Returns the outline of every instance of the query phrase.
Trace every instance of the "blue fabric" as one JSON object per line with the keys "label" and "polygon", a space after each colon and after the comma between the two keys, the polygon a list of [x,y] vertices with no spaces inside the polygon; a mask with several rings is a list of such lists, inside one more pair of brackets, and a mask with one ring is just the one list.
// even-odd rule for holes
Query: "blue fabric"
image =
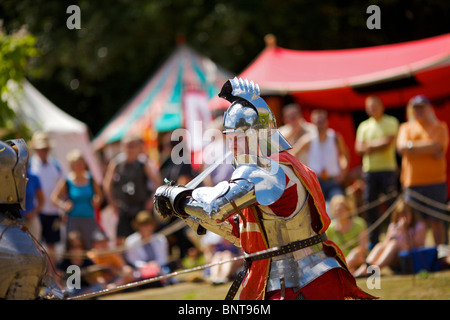
{"label": "blue fabric", "polygon": [[32,211],[35,207],[35,198],[37,191],[41,189],[41,184],[39,179],[38,176],[32,173],[28,170],[27,171],[27,175],[28,181],[26,187],[25,209],[26,210],[20,210],[21,213],[24,218],[30,211]]}
{"label": "blue fabric", "polygon": [[92,183],[92,179],[85,185],[83,186],[78,186],[74,184],[69,180],[67,180],[68,188],[68,192],[69,198],[73,203],[73,207],[71,211],[67,212],[68,215],[72,217],[85,218],[94,218],[94,209],[92,203],[92,199],[94,195],[94,189]]}
{"label": "blue fabric", "polygon": [[409,250],[404,250],[399,252],[399,256],[400,260],[399,265],[399,272],[409,274],[413,273],[415,274],[421,271],[440,271],[440,266],[437,253],[437,247],[422,247]]}

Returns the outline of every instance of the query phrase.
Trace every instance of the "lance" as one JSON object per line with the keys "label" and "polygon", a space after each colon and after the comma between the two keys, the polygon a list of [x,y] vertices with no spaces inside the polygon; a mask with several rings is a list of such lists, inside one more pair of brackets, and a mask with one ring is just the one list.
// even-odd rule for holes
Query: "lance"
{"label": "lance", "polygon": [[200,266],[189,269],[186,269],[178,271],[155,277],[123,285],[113,288],[100,290],[95,292],[83,294],[76,296],[67,298],[66,300],[81,300],[88,299],[108,294],[116,293],[117,292],[128,289],[155,282],[160,281],[167,279],[184,274],[197,271],[206,269],[214,266],[232,262],[234,261],[241,260],[246,258],[246,256],[240,256],[234,258]]}

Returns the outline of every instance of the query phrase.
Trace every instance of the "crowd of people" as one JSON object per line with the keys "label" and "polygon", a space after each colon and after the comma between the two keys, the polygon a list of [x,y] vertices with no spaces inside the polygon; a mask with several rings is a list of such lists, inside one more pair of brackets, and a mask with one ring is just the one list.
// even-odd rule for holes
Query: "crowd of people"
{"label": "crowd of people", "polygon": [[[367,269],[369,265],[382,268],[388,266],[399,272],[399,252],[425,247],[427,226],[430,226],[435,246],[448,245],[448,227],[446,154],[449,142],[447,125],[436,117],[432,104],[425,96],[419,95],[410,99],[406,109],[407,121],[400,124],[396,118],[385,113],[383,102],[376,96],[367,96],[365,108],[368,118],[357,127],[354,151],[362,157],[361,175],[357,184],[361,192],[361,201],[355,198],[355,188],[344,183],[348,168],[348,151],[351,146],[346,146],[339,133],[328,127],[326,110],[312,110],[311,121],[318,128],[314,133],[304,135],[295,142],[291,151],[295,155],[316,172],[326,200],[329,204],[328,211],[333,220],[327,232],[328,236],[341,247],[346,257],[349,268],[355,276],[368,276]],[[385,217],[381,214],[389,209],[392,214],[389,224],[382,222]],[[305,120],[298,111],[297,127],[304,127]],[[356,212],[356,203],[360,203],[364,209],[360,212]]]}
{"label": "crowd of people", "polygon": [[[24,222],[36,239],[44,243],[56,270],[49,270],[58,276],[62,287],[66,287],[67,269],[71,264],[82,268],[82,288],[71,289],[73,294],[116,286],[138,280],[151,278],[180,268],[229,259],[242,253],[224,240],[210,235],[198,242],[183,229],[165,235],[158,232],[177,219],[165,221],[154,212],[152,195],[165,178],[183,186],[197,174],[190,164],[175,165],[171,156],[173,147],[179,142],[170,140],[170,133],[162,133],[158,139],[159,163],[149,159],[143,151],[143,141],[137,136],[126,137],[122,142],[122,152],[110,160],[101,183],[92,178],[81,150],[73,150],[66,155],[70,170],[65,176],[56,160],[51,157],[51,142],[44,132],[36,132],[29,144],[33,152],[29,160],[26,209],[22,213]],[[385,114],[383,103],[377,96],[371,96],[366,99],[367,119],[357,127],[355,146],[348,147],[340,133],[329,127],[327,110],[312,110],[309,123],[304,119],[300,105],[290,104],[283,108],[283,126],[279,129],[293,147],[289,152],[316,172],[332,221],[327,234],[342,249],[351,272],[356,276],[365,276],[369,265],[397,267],[399,251],[424,247],[427,225],[431,229],[435,245],[448,244],[448,221],[432,215],[425,209],[436,210],[448,218],[445,209],[435,209],[417,193],[445,207],[447,201],[446,154],[448,146],[448,129],[445,123],[436,118],[431,102],[423,95],[411,99],[407,107],[407,122],[400,124],[395,117]],[[362,189],[361,203],[369,208],[355,214],[358,202],[348,183],[348,178],[351,147],[362,157],[361,177],[357,180]],[[212,283],[220,284],[231,280],[242,262],[213,267],[208,273]],[[112,245],[99,219],[99,213],[107,205],[117,216],[117,227],[114,232],[115,241]],[[231,174],[233,168],[228,164],[204,181],[205,185],[214,185]],[[382,196],[402,191],[404,195],[398,200],[393,196],[381,205],[370,206]],[[394,206],[389,225],[378,223],[384,210]],[[223,154],[214,151],[211,144],[204,154]],[[63,244],[63,254],[57,254],[57,244]],[[171,281],[152,284],[166,285]]]}
{"label": "crowd of people", "polygon": [[[168,234],[159,233],[177,219],[165,221],[153,209],[153,194],[155,189],[163,183],[162,177],[180,184],[186,184],[197,174],[190,164],[177,165],[172,161],[171,152],[176,143],[170,141],[170,132],[161,134],[159,138],[159,165],[146,156],[142,139],[137,136],[128,136],[121,141],[122,151],[108,163],[103,180],[101,184],[94,179],[80,150],[74,149],[67,153],[66,160],[70,169],[68,173],[64,174],[59,163],[51,154],[53,145],[45,132],[36,132],[29,143],[32,154],[29,160],[26,209],[21,212],[23,221],[35,239],[43,243],[51,261],[49,272],[58,279],[61,287],[74,295],[116,286],[165,274],[187,265],[197,265],[199,261],[212,261],[225,252],[226,244],[215,239],[201,245],[198,249],[183,228]],[[101,212],[106,207],[116,215],[117,221],[112,240],[102,223]],[[67,268],[73,264],[81,268],[81,282],[78,287],[68,286],[67,282],[71,274]],[[222,282],[232,276],[231,271],[213,269],[211,278],[213,283]],[[171,283],[176,280],[154,283],[150,286],[158,286]],[[197,250],[197,254],[193,256],[193,250]]]}

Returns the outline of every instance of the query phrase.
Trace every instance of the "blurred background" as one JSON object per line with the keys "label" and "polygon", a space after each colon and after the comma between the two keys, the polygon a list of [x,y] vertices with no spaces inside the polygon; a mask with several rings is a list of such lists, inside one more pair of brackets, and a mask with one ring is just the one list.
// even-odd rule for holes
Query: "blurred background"
{"label": "blurred background", "polygon": [[[330,128],[341,133],[350,153],[347,187],[361,180],[361,157],[354,150],[356,128],[367,116],[364,105],[365,98],[372,94],[378,95],[386,106],[386,113],[394,116],[401,122],[406,121],[406,103],[412,96],[424,93],[432,100],[437,117],[450,124],[450,0],[386,0],[382,1],[340,0],[77,0],[0,0],[0,140],[23,137],[28,142],[34,132],[41,130],[47,132],[54,143],[52,151],[66,174],[70,169],[65,155],[73,149],[81,149],[95,180],[101,185],[107,163],[120,151],[120,141],[128,135],[138,134],[144,142],[155,172],[160,172],[172,154],[165,147],[175,147],[167,138],[173,129],[186,128],[188,133],[197,133],[196,120],[203,120],[204,129],[213,124],[212,118],[221,114],[230,103],[216,96],[226,80],[236,76],[246,77],[261,85],[261,94],[274,112],[279,127],[283,125],[282,108],[293,101],[301,105],[303,115],[308,122],[312,109],[327,109]],[[102,223],[110,239],[114,240],[117,216],[105,200],[96,219]],[[194,161],[190,179],[205,168],[196,161],[206,147],[201,135],[186,141]],[[69,29],[66,23],[75,21],[77,12],[67,10],[72,4],[79,8],[79,28]],[[368,22],[378,18],[379,28],[369,29]],[[379,17],[367,8],[372,5],[379,7]],[[450,158],[447,153],[447,177],[450,177]],[[362,191],[362,184],[357,184],[354,190]]]}
{"label": "blurred background", "polygon": [[[109,1],[1,0],[0,5],[0,17],[2,21],[4,34],[11,35],[25,27],[31,37],[31,46],[37,50],[22,54],[30,57],[24,71],[27,78],[40,92],[60,108],[76,118],[86,123],[94,137],[142,85],[168,58],[182,39],[189,46],[236,76],[249,65],[265,47],[264,36],[270,33],[276,36],[278,46],[289,49],[304,50],[345,49],[403,42],[444,34],[450,31],[450,2],[441,0],[332,1],[292,0],[277,1],[273,0],[126,0]],[[381,29],[369,30],[365,24],[370,15],[366,12],[368,5],[377,4],[381,10]],[[81,29],[70,30],[65,26],[70,14],[66,13],[67,6],[77,4],[81,10]]]}

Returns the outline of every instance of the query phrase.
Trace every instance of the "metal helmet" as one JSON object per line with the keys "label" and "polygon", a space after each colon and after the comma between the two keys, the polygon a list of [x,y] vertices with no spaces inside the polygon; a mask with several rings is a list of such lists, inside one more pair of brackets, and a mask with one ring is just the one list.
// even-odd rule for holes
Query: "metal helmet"
{"label": "metal helmet", "polygon": [[20,204],[21,209],[25,209],[25,205],[26,185],[28,180],[26,170],[28,155],[29,155],[27,145],[23,139],[6,140],[6,142],[0,141],[0,204]]}
{"label": "metal helmet", "polygon": [[254,155],[258,154],[253,146],[257,146],[263,155],[267,157],[271,155],[291,148],[290,144],[286,140],[277,129],[275,117],[265,101],[260,96],[260,91],[259,86],[252,81],[235,78],[227,81],[223,86],[219,95],[232,103],[224,114],[223,127],[223,133],[240,132],[244,132],[247,136],[250,147],[250,153]]}

